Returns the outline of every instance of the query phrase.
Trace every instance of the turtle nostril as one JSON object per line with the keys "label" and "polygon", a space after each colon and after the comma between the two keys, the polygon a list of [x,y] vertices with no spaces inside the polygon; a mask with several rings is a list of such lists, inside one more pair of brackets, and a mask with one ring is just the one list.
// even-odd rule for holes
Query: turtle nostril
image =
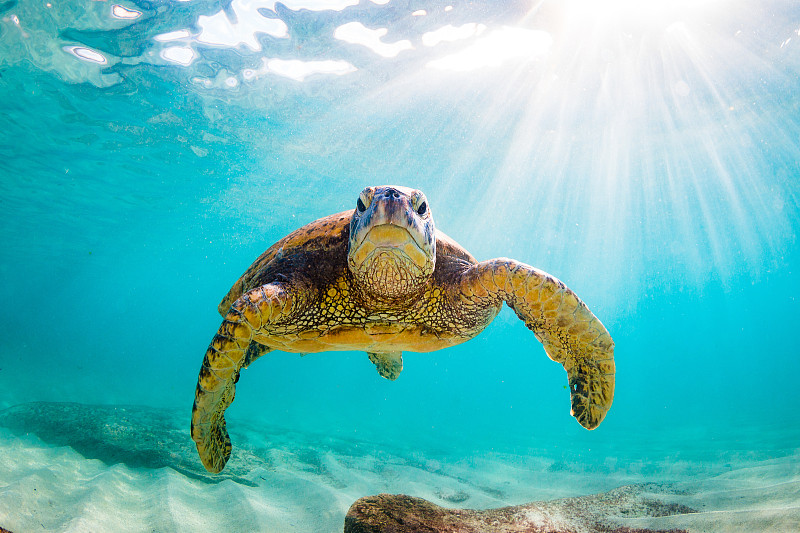
{"label": "turtle nostril", "polygon": [[398,191],[390,188],[385,191],[384,196],[387,198],[392,198],[396,199],[400,197],[400,195]]}

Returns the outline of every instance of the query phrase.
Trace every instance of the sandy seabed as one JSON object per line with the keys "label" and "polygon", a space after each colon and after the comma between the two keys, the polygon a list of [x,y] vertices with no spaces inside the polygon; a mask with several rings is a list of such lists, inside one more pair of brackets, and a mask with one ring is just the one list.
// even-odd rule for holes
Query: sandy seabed
{"label": "sandy seabed", "polygon": [[[0,525],[12,532],[175,532],[210,531],[239,532],[341,532],[348,507],[360,497],[381,493],[401,493],[423,498],[443,507],[484,509],[600,493],[631,495],[631,500],[607,509],[602,506],[603,498],[594,498],[592,512],[614,526],[655,529],[681,529],[693,532],[800,532],[800,448],[790,446],[765,453],[725,453],[709,451],[707,456],[684,461],[669,457],[653,462],[641,462],[622,451],[616,456],[607,455],[601,464],[588,464],[547,453],[423,453],[413,448],[295,431],[237,419],[233,435],[235,455],[221,476],[208,475],[201,467],[186,427],[185,413],[131,406],[92,406],[77,404],[33,403],[13,407],[0,413]],[[570,531],[593,531],[576,516]],[[691,435],[676,435],[675,450],[688,443]]]}

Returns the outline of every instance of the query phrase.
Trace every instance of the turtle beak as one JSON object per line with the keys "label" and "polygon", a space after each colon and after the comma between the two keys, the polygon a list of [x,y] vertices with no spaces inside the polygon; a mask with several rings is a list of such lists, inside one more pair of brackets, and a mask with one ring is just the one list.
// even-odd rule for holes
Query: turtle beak
{"label": "turtle beak", "polygon": [[[370,205],[362,215],[360,229],[370,229],[366,231],[359,231],[354,242],[357,247],[361,245],[369,233],[378,226],[389,225],[404,229],[411,237],[419,248],[423,250],[431,244],[431,232],[427,231],[426,224],[415,211],[410,197],[394,187],[388,186],[379,189],[375,192]],[[390,242],[386,242],[387,247]]]}

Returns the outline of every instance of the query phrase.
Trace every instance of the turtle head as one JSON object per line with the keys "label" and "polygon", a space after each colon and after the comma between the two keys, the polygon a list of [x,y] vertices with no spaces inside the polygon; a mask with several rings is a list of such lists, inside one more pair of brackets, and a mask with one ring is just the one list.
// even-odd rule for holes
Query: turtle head
{"label": "turtle head", "polygon": [[356,280],[365,290],[379,297],[391,299],[404,297],[418,291],[428,282],[434,271],[436,252],[435,228],[432,214],[425,195],[418,190],[397,186],[366,187],[359,195],[351,222],[348,250],[348,265]]}

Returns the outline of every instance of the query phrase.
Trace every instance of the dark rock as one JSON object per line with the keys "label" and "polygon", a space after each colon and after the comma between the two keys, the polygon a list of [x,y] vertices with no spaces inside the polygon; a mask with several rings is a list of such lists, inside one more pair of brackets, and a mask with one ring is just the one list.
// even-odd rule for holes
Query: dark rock
{"label": "dark rock", "polygon": [[[573,533],[577,531],[591,531],[599,533],[667,533],[663,531],[628,528],[615,523],[614,518],[658,516],[696,512],[690,508],[653,499],[651,493],[647,499],[641,494],[661,491],[661,487],[648,484],[622,487],[602,494],[575,498],[568,498],[546,502],[535,502],[522,505],[488,510],[467,510],[443,508],[423,499],[404,495],[380,494],[359,499],[350,508],[345,519],[344,533]],[[687,533],[682,530],[669,530],[673,533]]]}

